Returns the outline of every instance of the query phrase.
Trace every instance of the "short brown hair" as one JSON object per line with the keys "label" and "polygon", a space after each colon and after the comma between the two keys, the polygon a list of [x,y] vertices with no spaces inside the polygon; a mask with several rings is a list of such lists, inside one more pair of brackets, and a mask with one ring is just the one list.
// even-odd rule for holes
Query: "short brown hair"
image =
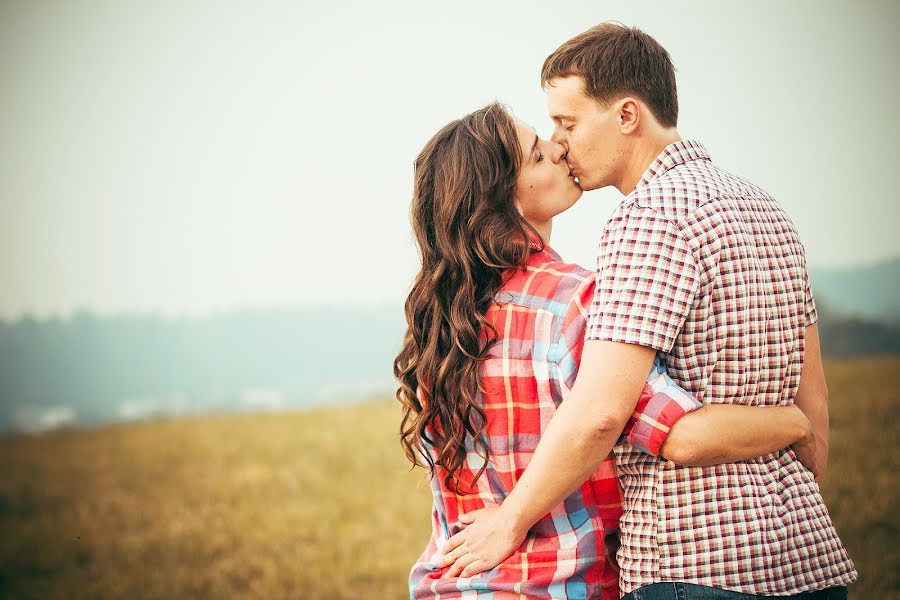
{"label": "short brown hair", "polygon": [[547,85],[552,78],[577,75],[584,80],[586,94],[605,105],[626,95],[633,95],[645,102],[659,122],[665,126],[672,127],[677,126],[678,108],[675,70],[668,52],[652,37],[639,29],[612,22],[604,22],[566,41],[544,61],[541,74],[542,86]]}

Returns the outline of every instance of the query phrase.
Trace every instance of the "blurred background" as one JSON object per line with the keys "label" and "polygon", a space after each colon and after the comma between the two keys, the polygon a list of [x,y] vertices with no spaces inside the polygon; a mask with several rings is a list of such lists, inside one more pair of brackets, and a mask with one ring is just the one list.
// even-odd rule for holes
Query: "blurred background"
{"label": "blurred background", "polygon": [[[703,141],[719,165],[748,177],[773,194],[793,217],[807,249],[832,397],[832,467],[822,491],[863,578],[860,597],[887,597],[898,590],[897,460],[900,354],[900,212],[895,172],[900,159],[900,76],[896,67],[900,6],[895,2],[580,2],[332,3],[68,1],[0,3],[0,502],[0,597],[404,597],[407,569],[427,542],[430,500],[420,471],[407,472],[398,441],[391,364],[404,329],[402,304],[418,265],[408,222],[413,160],[428,138],[444,124],[497,98],[546,138],[551,130],[539,81],[540,64],[562,41],[605,19],[642,27],[668,48],[678,71],[681,135]],[[552,245],[568,259],[591,266],[599,233],[620,196],[614,189],[591,192],[555,223]]]}

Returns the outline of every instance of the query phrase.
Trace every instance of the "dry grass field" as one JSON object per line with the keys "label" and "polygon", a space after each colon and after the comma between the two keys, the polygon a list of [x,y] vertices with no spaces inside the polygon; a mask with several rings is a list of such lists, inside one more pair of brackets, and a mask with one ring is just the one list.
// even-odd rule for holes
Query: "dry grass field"
{"label": "dry grass field", "polygon": [[[19,435],[0,438],[0,598],[220,598],[383,599],[405,598],[407,569],[424,545],[428,536],[430,496],[421,471],[409,472],[395,435],[399,411],[390,401],[280,415],[227,416],[112,426],[90,431],[66,431],[34,436]],[[830,474],[822,487],[837,527],[860,571],[861,581],[851,591],[851,598],[879,599],[897,597],[900,590],[900,510],[897,491],[900,394],[900,357],[827,363],[832,402],[832,440]]]}

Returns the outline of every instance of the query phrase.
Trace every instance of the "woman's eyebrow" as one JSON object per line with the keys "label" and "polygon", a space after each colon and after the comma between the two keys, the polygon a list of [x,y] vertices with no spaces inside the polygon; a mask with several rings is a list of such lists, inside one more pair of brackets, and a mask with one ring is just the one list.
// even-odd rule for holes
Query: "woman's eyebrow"
{"label": "woman's eyebrow", "polygon": [[535,138],[530,151],[530,155],[533,155],[538,142],[538,138],[537,134],[535,134]]}

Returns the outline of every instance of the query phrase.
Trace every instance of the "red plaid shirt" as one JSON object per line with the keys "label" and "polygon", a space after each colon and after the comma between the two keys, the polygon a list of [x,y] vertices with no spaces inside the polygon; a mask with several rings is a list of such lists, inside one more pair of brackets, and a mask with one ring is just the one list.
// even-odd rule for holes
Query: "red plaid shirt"
{"label": "red plaid shirt", "polygon": [[[616,531],[621,510],[621,492],[616,479],[614,462],[608,458],[582,486],[531,528],[525,542],[511,557],[492,570],[470,578],[444,578],[433,562],[448,538],[459,530],[458,515],[503,502],[525,469],[546,426],[575,381],[583,347],[588,305],[594,295],[594,274],[573,264],[564,263],[550,248],[531,254],[526,271],[513,272],[486,314],[500,336],[481,369],[482,392],[477,396],[486,413],[485,437],[490,449],[490,462],[484,474],[473,484],[473,477],[482,464],[471,439],[466,440],[469,458],[460,475],[460,489],[475,492],[461,496],[444,486],[445,470],[437,469],[431,483],[433,493],[432,534],[428,545],[410,574],[410,598],[458,599],[489,598],[494,600],[519,599],[618,598],[618,577],[614,558],[607,553],[604,537]],[[626,430],[630,443],[656,455],[671,425],[682,416],[700,405],[697,400],[672,383],[658,360],[649,376],[638,406]]]}
{"label": "red plaid shirt", "polygon": [[[768,194],[750,182],[714,167],[704,147],[696,142],[681,141],[666,147],[611,217],[599,245],[597,293],[591,305],[587,337],[649,346],[662,353],[671,377],[706,403],[738,403],[756,406],[788,405],[793,402],[803,365],[805,328],[817,319],[808,281],[804,251],[791,220]],[[627,444],[615,449],[625,500],[619,559],[624,593],[657,581],[680,581],[761,595],[787,595],[851,583],[857,574],[832,524],[815,480],[790,449],[741,463],[704,467],[681,467],[648,455]]]}

